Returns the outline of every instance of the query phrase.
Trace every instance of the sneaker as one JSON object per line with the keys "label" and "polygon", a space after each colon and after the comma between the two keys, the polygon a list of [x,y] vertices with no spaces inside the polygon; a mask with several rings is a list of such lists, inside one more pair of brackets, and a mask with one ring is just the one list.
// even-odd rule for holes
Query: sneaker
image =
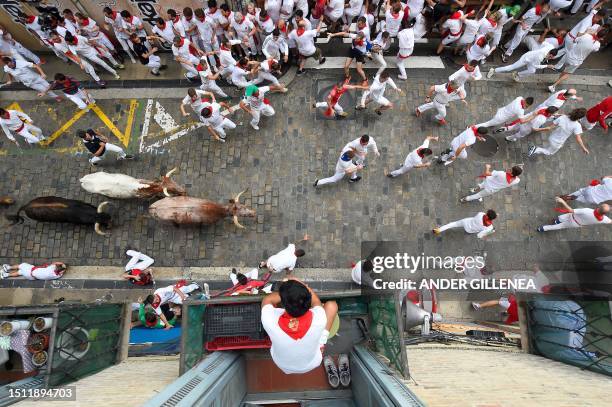
{"label": "sneaker", "polygon": [[339,387],[340,383],[340,380],[336,366],[333,360],[330,356],[326,356],[323,360],[323,364],[326,372],[328,381],[331,387],[335,389]]}
{"label": "sneaker", "polygon": [[135,156],[134,155],[126,154],[124,158],[124,159],[131,160],[135,158]]}
{"label": "sneaker", "polygon": [[126,67],[122,64],[118,64],[118,65],[114,67],[117,69],[123,69]]}
{"label": "sneaker", "polygon": [[314,184],[313,182],[313,187],[317,187],[318,185],[319,179],[318,179],[316,180],[315,180]]}
{"label": "sneaker", "polygon": [[550,93],[555,93],[556,91],[556,89],[554,85],[550,85],[549,87],[548,85],[548,89]]}
{"label": "sneaker", "polygon": [[363,178],[360,176],[355,177],[357,178],[353,178],[349,179],[349,183],[355,183],[361,180]]}
{"label": "sneaker", "polygon": [[479,310],[481,309],[481,305],[480,304],[476,302],[472,302],[472,306],[474,310]]}
{"label": "sneaker", "polygon": [[537,228],[537,232],[544,232],[544,230],[543,226],[540,226]]}
{"label": "sneaker", "polygon": [[507,130],[503,127],[501,127],[497,129],[493,132],[496,133],[501,133]]}
{"label": "sneaker", "polygon": [[114,76],[115,81],[116,80],[117,80],[121,79],[120,75],[116,74]]}
{"label": "sneaker", "polygon": [[504,63],[506,63],[509,57],[505,54],[506,53],[502,54],[501,58]]}
{"label": "sneaker", "polygon": [[520,77],[519,79],[518,73],[514,72],[513,71],[512,76],[513,80],[518,83],[519,81],[520,83]]}
{"label": "sneaker", "polygon": [[397,79],[402,81],[406,81],[409,79],[406,77],[398,76]]}
{"label": "sneaker", "polygon": [[460,198],[459,202],[462,203],[466,203],[467,201],[465,197],[461,198]]}
{"label": "sneaker", "polygon": [[415,108],[415,113],[416,117],[420,117],[421,115],[421,113],[419,109],[417,108]]}
{"label": "sneaker", "polygon": [[297,75],[301,75],[305,73],[305,70],[303,69],[298,69],[296,73]]}
{"label": "sneaker", "polygon": [[223,138],[219,138],[217,141],[224,143],[227,141]]}
{"label": "sneaker", "polygon": [[516,137],[510,136],[506,136],[505,139],[508,142],[516,142],[518,139]]}
{"label": "sneaker", "polygon": [[256,130],[259,130],[259,127],[257,125],[250,123],[251,127]]}
{"label": "sneaker", "polygon": [[440,235],[441,233],[440,229],[437,227],[433,229],[432,230],[433,234],[436,235]]}
{"label": "sneaker", "polygon": [[106,88],[106,82],[101,80],[96,82],[101,88]]}
{"label": "sneaker", "polygon": [[382,111],[378,110],[380,109],[375,109],[375,113],[380,116],[381,114],[382,116]]}
{"label": "sneaker", "polygon": [[160,76],[160,73],[159,72],[155,72],[151,70],[150,73],[155,76]]}
{"label": "sneaker", "polygon": [[486,76],[487,76],[488,79],[492,78],[495,72],[495,68],[491,68],[488,72]]}
{"label": "sneaker", "polygon": [[365,106],[363,105],[356,105],[355,108],[355,110],[364,110],[365,108]]}
{"label": "sneaker", "polygon": [[345,387],[350,386],[351,379],[349,362],[349,358],[347,354],[340,354],[338,357],[338,365],[340,384]]}
{"label": "sneaker", "polygon": [[533,145],[529,147],[528,153],[528,157],[532,157],[534,154],[536,150],[536,146],[533,146]]}
{"label": "sneaker", "polygon": [[324,57],[319,60],[319,65],[321,65],[325,63],[326,62],[326,58]]}

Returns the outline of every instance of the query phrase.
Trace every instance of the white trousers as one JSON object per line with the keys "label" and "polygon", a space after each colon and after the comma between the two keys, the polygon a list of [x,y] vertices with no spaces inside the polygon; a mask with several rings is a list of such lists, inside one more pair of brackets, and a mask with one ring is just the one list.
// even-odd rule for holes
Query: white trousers
{"label": "white trousers", "polygon": [[131,257],[127,264],[126,263],[125,270],[128,271],[135,269],[144,270],[150,267],[154,263],[154,259],[140,252],[132,250],[127,250],[126,254]]}
{"label": "white trousers", "polygon": [[563,214],[557,217],[560,223],[551,225],[544,225],[542,230],[546,231],[566,229],[573,228],[578,228],[582,226],[578,224],[573,220],[572,214]]}
{"label": "white trousers", "polygon": [[126,155],[125,151],[120,147],[116,145],[110,143],[106,143],[105,148],[105,152],[100,156],[94,156],[88,161],[92,164],[94,164],[102,160],[106,155],[109,151],[117,154],[117,159],[124,159]]}
{"label": "white trousers", "polygon": [[229,96],[216,84],[216,81],[212,80],[208,80],[206,84],[202,84],[200,87],[201,90],[209,91],[217,94],[222,97],[224,97],[225,98]]}
{"label": "white trousers", "polygon": [[258,71],[258,78],[260,81],[260,83],[266,80],[270,81],[273,84],[277,86],[281,84],[280,83],[276,77],[272,74],[270,72],[266,72],[262,70]]}
{"label": "white trousers", "polygon": [[517,24],[516,32],[511,40],[505,45],[507,49],[505,53],[507,56],[511,56],[514,51],[520,44],[523,40],[525,36],[529,33],[530,28],[524,30],[521,25]]}
{"label": "white trousers", "polygon": [[[319,186],[327,184],[336,183],[343,179],[346,174],[343,170],[342,172],[337,172],[332,176],[327,178],[321,179],[318,181],[317,186]],[[351,174],[351,179],[353,179],[357,178],[357,171]]]}
{"label": "white trousers", "polygon": [[495,68],[495,73],[500,73],[511,72],[519,69],[525,67],[523,71],[518,72],[518,77],[523,78],[533,74],[536,72],[536,67],[531,64],[525,60],[524,54],[519,60],[512,64],[503,67]]}
{"label": "white trousers", "polygon": [[[91,52],[81,54],[81,56],[88,59],[89,61],[94,63],[101,67],[113,75],[117,75],[117,72],[112,68],[103,60],[100,57],[97,53]],[[108,58],[111,63],[116,67],[117,63],[112,56],[109,54],[105,57]]]}
{"label": "white trousers", "polygon": [[428,110],[432,109],[436,109],[437,113],[435,117],[436,120],[441,120],[445,118],[446,116],[446,105],[442,104],[438,102],[434,99],[432,102],[426,103],[418,107],[418,110],[422,113]]}
{"label": "white trousers", "polygon": [[[33,125],[28,123],[24,123],[24,126],[22,130],[16,133],[25,138],[28,144],[33,144],[38,143],[44,139],[41,129]],[[37,132],[38,136],[34,134],[32,134]]]}
{"label": "white trousers", "polygon": [[401,167],[396,170],[392,171],[390,174],[391,176],[396,177],[398,176],[406,173],[414,167],[410,166],[402,165]]}
{"label": "white trousers", "polygon": [[550,137],[549,139],[546,147],[537,147],[535,151],[534,150],[534,154],[553,155],[559,151],[563,146],[563,144],[558,144],[551,142]]}
{"label": "white trousers", "polygon": [[134,56],[135,54],[133,50],[133,46],[131,40],[124,38],[123,38],[116,32],[115,31],[115,36],[124,51],[129,57],[132,63],[135,63],[136,61]]}
{"label": "white trousers", "polygon": [[87,109],[88,105],[88,104],[95,103],[94,99],[90,97],[88,98],[84,91],[80,89],[79,89],[77,93],[72,95],[64,93],[64,95],[74,103],[82,110],[83,110]]}
{"label": "white trousers", "polygon": [[439,228],[440,232],[443,232],[449,229],[456,228],[464,228],[467,234],[468,232],[466,228],[466,224],[471,221],[472,218],[465,218],[460,220],[448,223],[449,224],[444,225]]}
{"label": "white trousers", "polygon": [[88,74],[98,83],[101,79],[100,78],[95,71],[94,67],[88,62],[88,60],[83,57],[81,59],[81,63],[83,66],[83,70]]}
{"label": "white trousers", "polygon": [[[342,114],[344,111],[342,107],[339,103],[337,103],[331,108],[334,110],[335,114]],[[317,102],[315,105],[316,108],[324,108],[326,111],[328,107],[328,106],[327,102]]]}
{"label": "white trousers", "polygon": [[[253,280],[257,280],[258,276],[259,276],[259,272],[258,268],[255,268],[249,271],[250,272],[243,273],[247,278]],[[231,273],[230,273],[229,277],[233,285],[235,285],[239,283],[238,279],[235,274]]]}
{"label": "white trousers", "polygon": [[472,195],[467,196],[465,199],[467,201],[472,201],[489,196],[495,193],[495,191],[491,191],[486,189],[484,189],[484,181],[478,184],[479,188],[481,188],[478,192]]}
{"label": "white trousers", "polygon": [[225,129],[232,129],[236,128],[236,124],[228,118],[224,118],[220,125],[217,127],[213,127],[213,128],[223,139],[226,135]]}
{"label": "white trousers", "polygon": [[397,55],[396,60],[396,64],[400,74],[398,77],[403,79],[407,79],[407,75],[405,65],[408,59],[407,57],[405,58],[399,57],[402,53],[402,49],[400,49],[398,54]]}
{"label": "white trousers", "polygon": [[528,122],[523,124],[519,123],[513,125],[509,126],[506,127],[506,131],[511,132],[510,136],[516,139],[520,139],[525,137],[531,134],[533,130]]}
{"label": "white trousers", "polygon": [[191,78],[195,78],[199,76],[199,74],[197,70],[195,68],[193,64],[189,64],[181,63],[181,65],[186,71],[186,73],[187,77]]}
{"label": "white trousers", "polygon": [[477,125],[477,127],[484,127],[499,126],[507,122],[513,120],[514,116],[510,114],[510,115],[505,112],[501,109],[498,109],[494,117],[490,120],[486,122]]}
{"label": "white trousers", "polygon": [[378,63],[379,67],[377,71],[376,75],[380,75],[387,67],[387,64],[384,58],[382,51],[380,53],[374,52],[371,53],[372,58]]}
{"label": "white trousers", "polygon": [[146,66],[150,68],[151,68],[151,72],[156,73],[158,73],[161,66],[161,60],[159,56],[155,55],[150,55],[148,64]]}
{"label": "white trousers", "polygon": [[261,108],[259,109],[255,109],[251,108],[252,116],[251,124],[255,126],[257,126],[260,120],[261,115],[268,116],[272,116],[276,113],[275,112],[272,106],[267,104],[262,104]]}
{"label": "white trousers", "polygon": [[[179,288],[180,291],[185,294],[189,294],[190,293],[198,288],[198,285],[194,283],[183,287]],[[174,304],[182,304],[182,299],[180,295],[176,293],[174,293],[174,295],[170,298],[168,302],[170,302]]]}
{"label": "white trousers", "polygon": [[[49,88],[49,83],[44,79],[41,76],[37,76],[35,80],[26,82],[21,81],[24,85],[39,92],[43,92]],[[51,97],[55,98],[59,96],[54,92],[52,91],[48,91],[47,94],[50,98]]]}
{"label": "white trousers", "polygon": [[23,46],[20,42],[15,42],[12,46],[12,48],[26,59],[37,65],[40,64],[41,61],[39,57],[31,51]]}
{"label": "white trousers", "polygon": [[[570,12],[573,14],[577,13],[581,8],[584,2],[584,0],[576,0],[573,5]],[[590,0],[590,1],[586,9],[586,12],[589,13],[593,8],[599,1],[600,0]]]}

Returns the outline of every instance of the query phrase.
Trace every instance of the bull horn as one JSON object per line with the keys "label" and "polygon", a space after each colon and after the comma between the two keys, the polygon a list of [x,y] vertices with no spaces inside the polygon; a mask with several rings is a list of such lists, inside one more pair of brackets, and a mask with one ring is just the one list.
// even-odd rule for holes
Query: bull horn
{"label": "bull horn", "polygon": [[244,190],[237,194],[234,199],[234,202],[238,203],[239,201],[240,196],[245,192],[249,189],[248,188]]}
{"label": "bull horn", "polygon": [[233,217],[233,222],[237,227],[242,229],[245,228],[243,225],[242,226],[238,220],[238,218],[235,214]]}
{"label": "bull horn", "polygon": [[100,225],[98,222],[96,222],[94,227],[95,231],[98,235],[105,236],[108,234],[106,233],[105,233],[101,230]]}
{"label": "bull horn", "polygon": [[165,187],[164,186],[163,191],[164,195],[167,197],[171,197],[171,195],[169,193],[167,188]]}
{"label": "bull horn", "polygon": [[175,172],[178,170],[176,166],[175,168],[172,169],[166,173],[165,177],[168,178]]}
{"label": "bull horn", "polygon": [[107,201],[105,201],[100,204],[99,205],[97,209],[97,213],[103,213],[104,209],[105,209],[109,202]]}

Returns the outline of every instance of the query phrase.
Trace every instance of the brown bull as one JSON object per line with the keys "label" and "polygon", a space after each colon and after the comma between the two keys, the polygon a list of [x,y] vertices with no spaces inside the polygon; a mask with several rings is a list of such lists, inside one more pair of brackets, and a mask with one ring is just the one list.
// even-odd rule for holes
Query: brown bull
{"label": "brown bull", "polygon": [[237,227],[244,228],[238,221],[238,217],[255,217],[256,214],[254,210],[239,203],[239,197],[246,191],[242,191],[234,198],[229,200],[229,203],[225,205],[204,199],[180,196],[178,197],[168,197],[160,200],[152,204],[149,208],[149,212],[155,219],[172,222],[175,224],[202,224],[209,225],[214,224],[227,217],[233,217],[233,222]]}

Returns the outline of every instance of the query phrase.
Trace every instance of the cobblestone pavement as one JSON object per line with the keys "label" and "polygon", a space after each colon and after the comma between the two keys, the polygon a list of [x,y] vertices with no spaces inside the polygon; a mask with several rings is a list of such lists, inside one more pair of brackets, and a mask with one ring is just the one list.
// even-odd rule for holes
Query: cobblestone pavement
{"label": "cobblestone pavement", "polygon": [[[342,73],[328,70],[295,78],[287,95],[270,95],[277,116],[262,118],[259,133],[250,128],[244,112],[234,113],[233,120],[245,124],[229,132],[226,144],[213,142],[202,127],[170,140],[152,119],[145,138],[141,137],[148,99],[138,99],[133,114],[134,126],[129,133],[130,99],[99,101],[100,109],[118,130],[111,138],[116,144],[129,140],[128,150],[138,154],[137,162],[105,162],[102,168],[92,168],[73,134],[76,128],[98,127],[108,136],[110,132],[98,113],[88,112],[45,148],[17,150],[2,135],[0,195],[9,194],[17,199],[18,205],[0,210],[1,214],[14,213],[18,206],[37,196],[55,195],[98,204],[105,198],[86,193],[79,185],[79,177],[102,169],[150,179],[177,165],[180,171],[175,179],[187,185],[191,196],[223,201],[248,187],[242,199],[257,211],[256,219],[242,221],[247,229],[239,230],[228,220],[206,227],[177,227],[161,224],[146,216],[149,201],[112,201],[113,228],[109,237],[96,236],[92,227],[27,222],[10,227],[2,220],[0,256],[1,262],[63,260],[76,265],[121,265],[126,247],[137,248],[153,256],[159,266],[253,265],[308,232],[312,239],[305,246],[307,254],[300,262],[304,267],[346,267],[360,256],[361,240],[404,240],[435,243],[452,239],[459,245],[474,245],[476,238],[459,232],[448,232],[441,238],[432,238],[431,229],[434,225],[472,215],[488,207],[498,211],[497,232],[489,238],[496,242],[536,241],[541,248],[554,248],[558,240],[612,241],[612,228],[602,226],[537,235],[535,228],[553,217],[554,194],[574,191],[591,180],[610,173],[610,138],[597,128],[584,137],[592,153],[587,157],[572,139],[552,158],[526,159],[528,145],[541,136],[509,145],[498,135],[500,149],[494,157],[483,157],[470,150],[468,160],[411,172],[393,181],[383,176],[383,168],[397,166],[429,133],[441,137],[433,147],[435,153],[446,147],[454,136],[472,124],[490,119],[497,108],[519,95],[534,96],[539,104],[548,94],[544,87],[482,80],[468,88],[469,107],[457,102],[450,107],[445,128],[433,123],[429,111],[417,120],[413,112],[416,105],[421,104],[430,83],[443,83],[449,72],[442,70],[401,84],[407,95],[402,97],[389,90],[386,95],[396,107],[379,117],[371,109],[356,115],[353,106],[358,94],[345,95],[341,102],[351,116],[344,121],[328,120],[310,106],[316,100],[323,100],[328,88]],[[315,179],[331,175],[343,144],[365,133],[375,138],[383,156],[369,161],[361,182],[354,184],[343,182],[316,190],[311,186]],[[484,203],[458,204],[458,199],[472,187],[487,161],[499,169],[523,162],[526,170],[518,187],[486,198]],[[19,101],[19,105],[50,135],[76,113],[74,106],[65,102],[58,109],[53,102]],[[150,103],[157,117],[174,117],[173,132],[189,128],[191,119],[181,117],[177,98],[159,98]],[[589,107],[610,93],[609,87],[578,86],[578,93],[586,99],[583,103],[567,102]],[[144,148],[164,139],[169,142],[158,147]]]}

